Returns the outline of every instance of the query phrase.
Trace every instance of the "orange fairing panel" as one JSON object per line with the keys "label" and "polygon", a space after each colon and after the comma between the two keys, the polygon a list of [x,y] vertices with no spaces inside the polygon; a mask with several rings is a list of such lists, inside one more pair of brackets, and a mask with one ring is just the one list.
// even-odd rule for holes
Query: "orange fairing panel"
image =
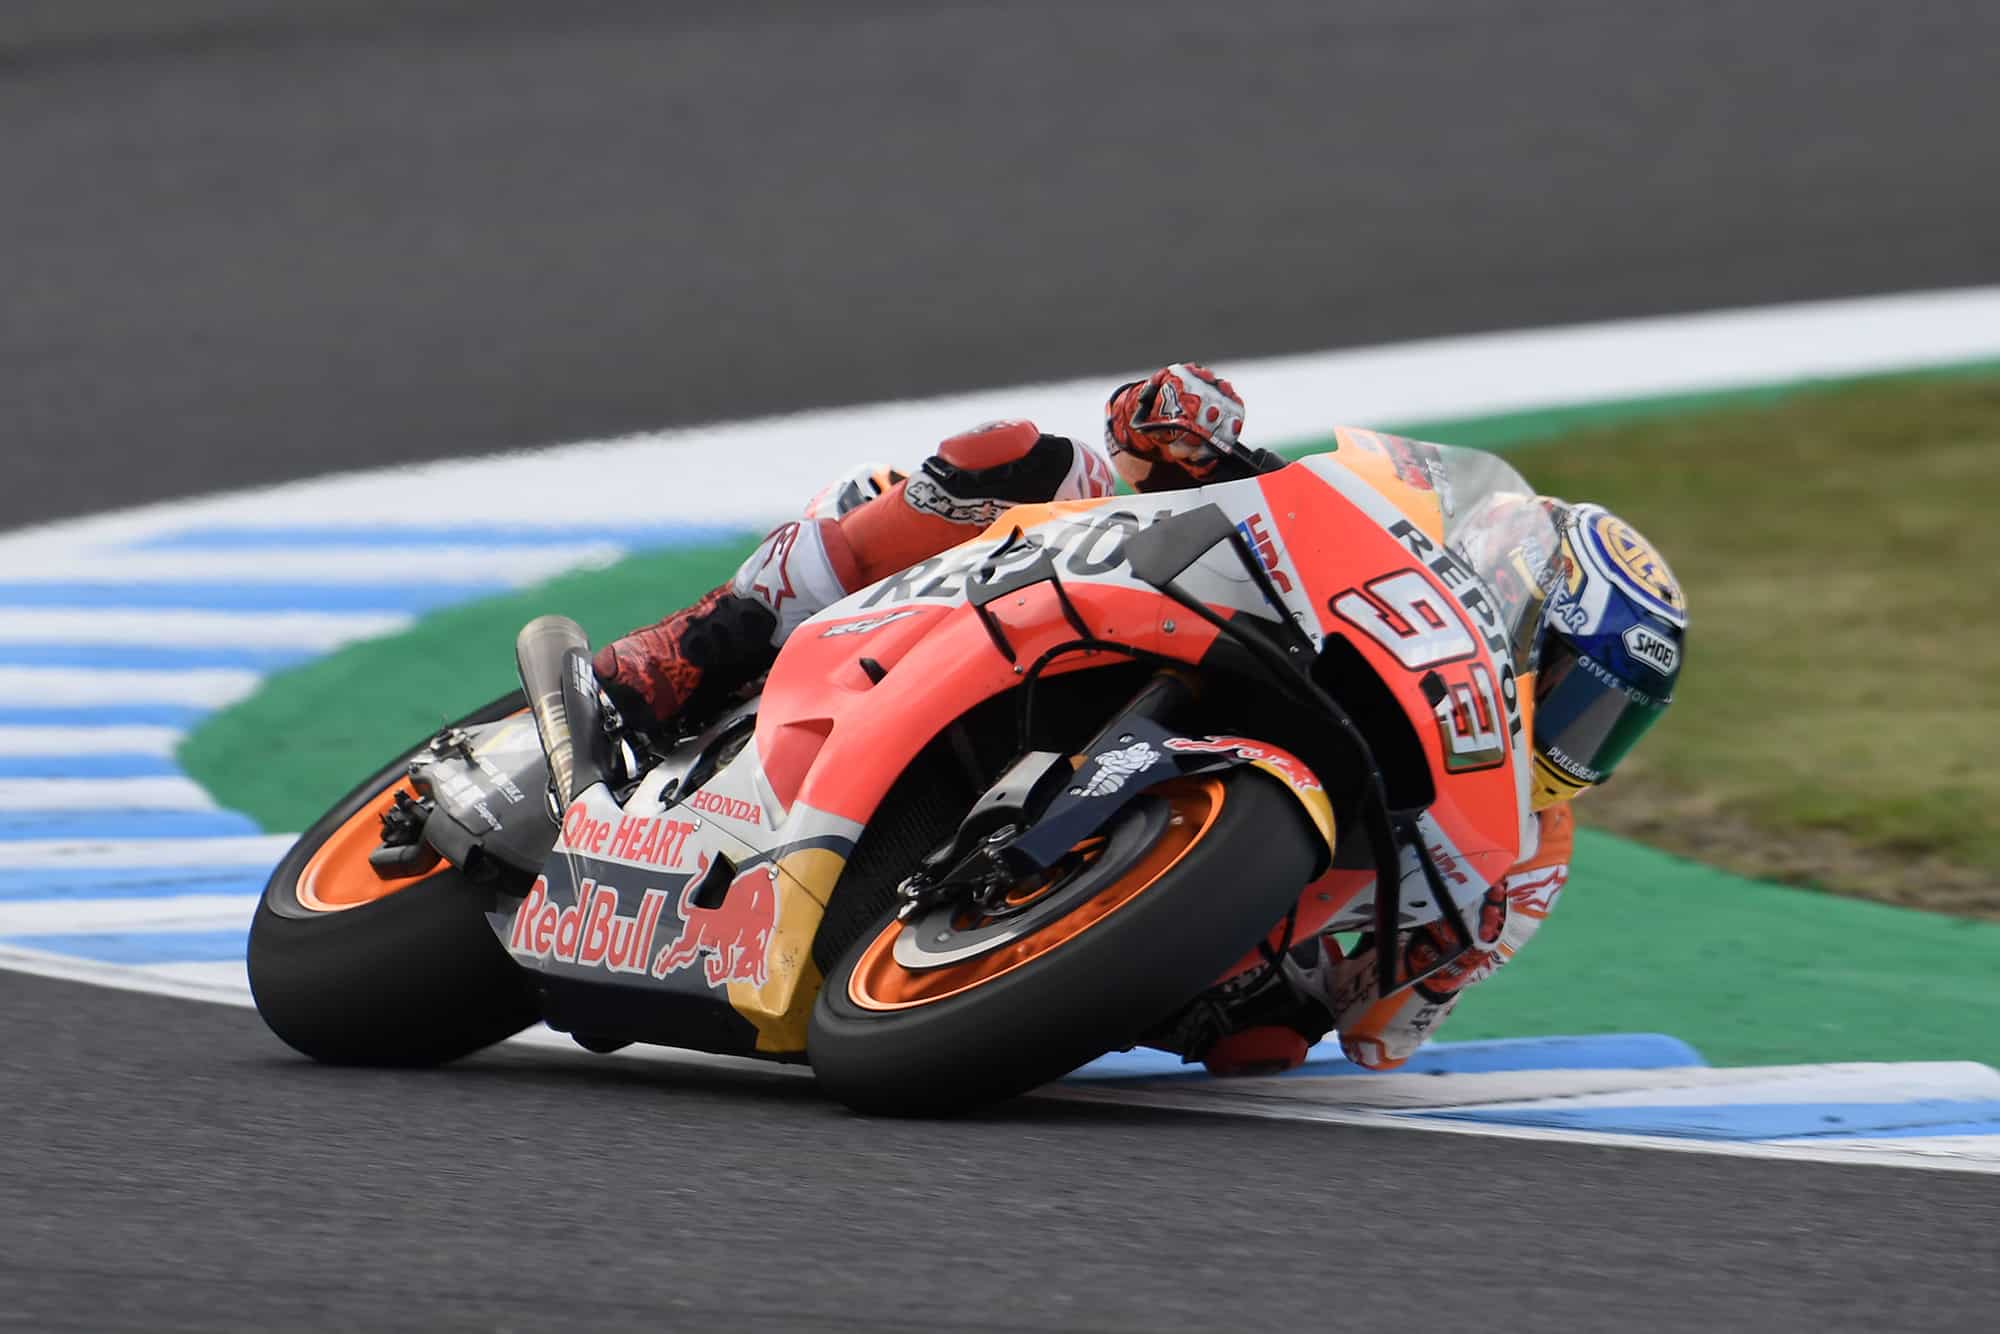
{"label": "orange fairing panel", "polygon": [[1431,499],[1427,520],[1420,503],[1427,494],[1397,482],[1400,498],[1333,458],[1322,455],[1261,479],[1279,544],[1317,595],[1314,607],[1322,632],[1343,636],[1388,685],[1413,723],[1438,791],[1430,813],[1469,871],[1488,884],[1504,876],[1522,842],[1526,794],[1524,691],[1514,672],[1503,636],[1497,642],[1466,602],[1483,605],[1477,589],[1463,582],[1435,535],[1437,506]]}
{"label": "orange fairing panel", "polygon": [[[1525,751],[1520,682],[1468,604],[1482,597],[1440,542],[1436,497],[1396,477],[1392,450],[1361,447],[1358,435],[1336,454],[1316,456],[1263,477],[1172,494],[1019,507],[975,540],[865,589],[804,624],[788,641],[767,683],[757,726],[757,745],[773,795],[784,808],[798,802],[864,824],[891,783],[941,728],[982,700],[1010,689],[1041,652],[1076,637],[1049,582],[1027,584],[985,607],[1016,654],[1010,662],[964,599],[967,579],[989,561],[1003,572],[1047,558],[1074,606],[1094,635],[1190,663],[1201,661],[1216,631],[1132,576],[1121,555],[1124,541],[1163,514],[1215,503],[1229,516],[1303,631],[1346,638],[1385,680],[1416,727],[1440,793],[1432,813],[1445,841],[1468,870],[1491,882],[1503,874],[1523,839]],[[1180,581],[1190,592],[1222,610],[1263,609],[1260,596],[1233,556],[1210,554]],[[1078,653],[1057,661],[1052,673],[1126,662],[1117,655]],[[1018,527],[1025,536],[1001,549]]]}
{"label": "orange fairing panel", "polygon": [[[1053,589],[1045,584],[1022,589],[987,607],[1016,650],[1016,663],[1002,656],[972,607],[963,603],[923,614],[924,634],[826,637],[810,622],[788,644],[764,689],[756,737],[768,780],[784,805],[799,801],[842,818],[865,823],[888,788],[939,730],[975,705],[1018,684],[1026,667],[1049,648],[1077,637],[1063,618]],[[1065,584],[1065,590],[1086,624],[1106,637],[1191,663],[1201,659],[1215,639],[1215,629],[1183,613],[1169,630],[1173,606],[1154,592],[1083,583]],[[1123,655],[1080,651],[1050,665],[1048,675],[1130,662]],[[804,766],[805,750],[794,738],[805,728],[824,737]],[[876,687],[855,659],[868,656],[884,674]]]}
{"label": "orange fairing panel", "polygon": [[[1018,541],[996,559],[1001,571],[1045,557],[1053,560],[1064,591],[1094,635],[1188,662],[1199,661],[1214,641],[1215,631],[1134,578],[1123,564],[1122,543],[1161,511],[1200,502],[1196,492],[1167,503],[1104,500],[1018,507],[974,541],[919,563],[811,619],[789,638],[763,690],[756,745],[773,794],[784,808],[801,801],[833,815],[864,823],[895,778],[942,728],[981,701],[1012,688],[1042,652],[1077,638],[1050,583],[1029,584],[983,608],[1015,651],[1013,662],[1001,653],[976,610],[965,601],[965,582],[1020,528],[1033,535],[1033,542]],[[1080,652],[1055,661],[1048,675],[1129,662],[1122,654]]]}

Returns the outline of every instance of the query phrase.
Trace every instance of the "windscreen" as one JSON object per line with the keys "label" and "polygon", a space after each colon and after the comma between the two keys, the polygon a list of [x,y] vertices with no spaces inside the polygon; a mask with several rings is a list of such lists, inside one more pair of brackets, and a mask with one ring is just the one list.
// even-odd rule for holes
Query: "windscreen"
{"label": "windscreen", "polygon": [[1523,477],[1499,457],[1481,450],[1428,444],[1436,453],[1436,489],[1443,514],[1446,543],[1471,564],[1496,596],[1506,624],[1515,670],[1522,675],[1536,670],[1542,608],[1562,570],[1562,544],[1550,504],[1539,498]]}

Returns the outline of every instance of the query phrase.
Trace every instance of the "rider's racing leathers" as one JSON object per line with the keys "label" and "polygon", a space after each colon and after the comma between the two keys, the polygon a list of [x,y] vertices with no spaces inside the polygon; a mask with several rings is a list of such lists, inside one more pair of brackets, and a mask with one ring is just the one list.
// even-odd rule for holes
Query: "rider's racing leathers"
{"label": "rider's racing leathers", "polygon": [[[655,626],[641,628],[598,651],[599,678],[623,709],[658,720],[708,710],[763,673],[787,636],[805,620],[850,593],[971,538],[1012,505],[1109,495],[1115,479],[1106,458],[1090,445],[1042,432],[1031,422],[1002,420],[948,439],[912,474],[866,465],[819,492],[803,517],[771,532],[727,583]],[[1312,964],[1291,973],[1319,1022],[1266,1023],[1222,1036],[1201,1055],[1217,1073],[1261,1072],[1295,1066],[1330,1020],[1349,1059],[1377,1071],[1400,1066],[1431,1036],[1468,986],[1489,976],[1513,955],[1543,922],[1567,880],[1572,824],[1567,803],[1538,812],[1539,838],[1534,852],[1487,892],[1472,923],[1477,945],[1425,982],[1381,996],[1373,946],[1344,957],[1331,935],[1322,938]],[[1149,492],[1220,479],[1198,445],[1184,435],[1168,447],[1114,429],[1110,443],[1121,473]],[[1453,943],[1442,927],[1419,928],[1399,939],[1409,976],[1431,965]],[[1174,367],[1194,390],[1214,388],[1241,419],[1233,389],[1200,368]],[[1114,419],[1127,393],[1158,384],[1165,372],[1113,396]]]}

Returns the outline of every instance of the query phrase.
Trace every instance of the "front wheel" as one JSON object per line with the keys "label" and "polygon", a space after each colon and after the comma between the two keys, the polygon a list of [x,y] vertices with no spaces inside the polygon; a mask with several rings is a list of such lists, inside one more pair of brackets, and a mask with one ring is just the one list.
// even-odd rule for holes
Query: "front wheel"
{"label": "front wheel", "polygon": [[[274,870],[253,921],[246,956],[255,1006],[274,1033],[295,1049],[322,1062],[423,1067],[449,1061],[509,1037],[539,1019],[539,1000],[529,978],[510,958],[483,915],[494,897],[448,863],[419,876],[384,882],[366,861],[380,840],[381,814],[407,786],[404,756],[357,787],[299,839]],[[455,727],[487,722],[522,709],[518,691],[459,721]]]}
{"label": "front wheel", "polygon": [[1318,835],[1284,787],[1251,769],[1172,780],[1132,804],[1039,884],[1020,889],[1017,918],[917,917],[906,923],[889,918],[864,934],[828,975],[813,1012],[808,1054],[822,1088],[859,1111],[909,1115],[942,1114],[1008,1098],[1060,1077],[1106,1051],[1123,1048],[1217,979],[1280,921],[1313,874]]}

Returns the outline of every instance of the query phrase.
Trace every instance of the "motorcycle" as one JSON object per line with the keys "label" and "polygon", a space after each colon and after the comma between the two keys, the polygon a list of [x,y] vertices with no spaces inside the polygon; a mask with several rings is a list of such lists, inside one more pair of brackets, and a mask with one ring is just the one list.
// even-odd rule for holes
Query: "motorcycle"
{"label": "motorcycle", "polygon": [[[825,1091],[867,1113],[944,1114],[1027,1092],[1109,1051],[1150,1044],[1192,1059],[1245,1016],[1299,998],[1307,944],[1336,931],[1384,941],[1433,920],[1469,949],[1468,915],[1531,841],[1522,646],[1548,584],[1555,534],[1482,548],[1476,514],[1525,483],[1491,455],[1343,429],[1331,449],[1257,477],[1172,494],[1015,506],[975,539],[849,596],[793,632],[755,696],[687,735],[654,739],[625,724],[596,685],[582,631],[558,616],[529,623],[516,645],[523,690],[465,717],[363,782],[304,834],[273,872],[252,925],[247,962],[258,1011],[281,1040],[323,1062],[431,1066],[477,1051],[540,1021],[600,1053],[638,1042],[810,1064]],[[1415,985],[1457,957],[1449,951],[1420,973],[1377,950],[1382,990]]]}

